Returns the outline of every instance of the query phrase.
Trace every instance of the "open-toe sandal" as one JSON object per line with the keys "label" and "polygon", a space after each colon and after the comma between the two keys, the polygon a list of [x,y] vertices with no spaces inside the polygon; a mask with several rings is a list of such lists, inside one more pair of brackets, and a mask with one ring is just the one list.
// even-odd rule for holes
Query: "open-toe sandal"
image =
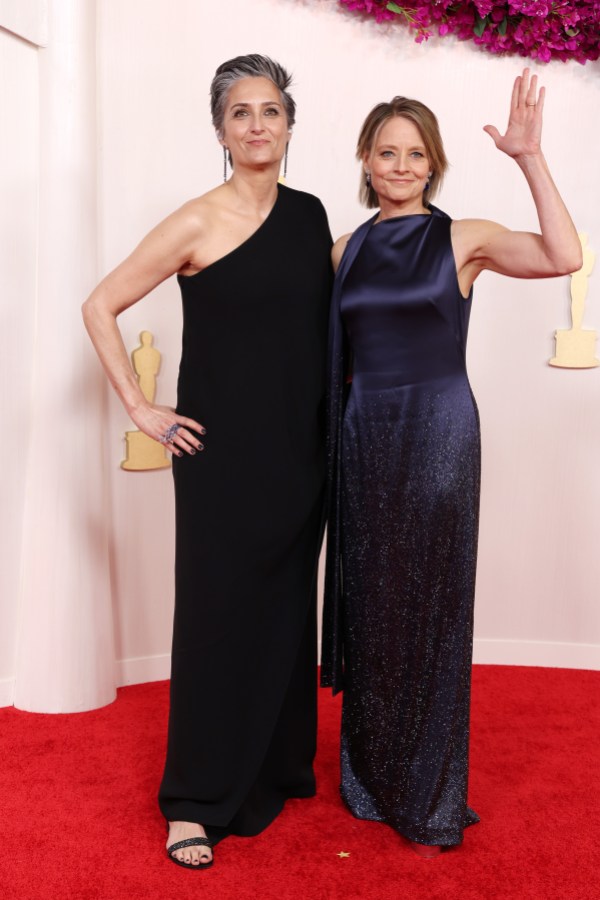
{"label": "open-toe sandal", "polygon": [[189,863],[179,860],[170,854],[181,849],[192,846],[203,846],[212,849],[212,843],[207,837],[196,837],[178,841],[167,847],[166,851],[171,861],[179,866],[189,869],[198,870],[206,869],[212,866],[214,860],[211,858],[210,860],[196,864]]}

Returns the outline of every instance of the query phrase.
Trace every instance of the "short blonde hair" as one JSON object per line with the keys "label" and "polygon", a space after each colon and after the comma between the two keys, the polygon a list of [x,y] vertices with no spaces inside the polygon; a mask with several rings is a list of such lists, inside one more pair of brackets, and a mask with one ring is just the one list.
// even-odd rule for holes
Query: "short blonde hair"
{"label": "short blonde hair", "polygon": [[[432,171],[432,175],[429,180],[429,187],[422,197],[425,205],[434,197],[440,187],[448,167],[448,161],[445,153],[437,119],[429,108],[419,101],[399,96],[395,96],[390,102],[377,104],[368,115],[363,124],[359,135],[356,152],[357,159],[362,162],[364,155],[370,153],[383,125],[393,117],[400,117],[411,121],[418,129],[425,147]],[[358,199],[368,208],[377,208],[379,204],[376,192],[366,180],[364,172],[362,172]]]}

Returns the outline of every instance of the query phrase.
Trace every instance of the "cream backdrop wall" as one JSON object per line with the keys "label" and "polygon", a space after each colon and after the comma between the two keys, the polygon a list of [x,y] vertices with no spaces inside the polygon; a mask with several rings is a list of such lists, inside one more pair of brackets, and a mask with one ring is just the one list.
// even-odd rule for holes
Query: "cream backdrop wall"
{"label": "cream backdrop wall", "polygon": [[36,286],[35,256],[37,241],[38,139],[37,116],[37,48],[0,29],[0,66],[1,114],[4,138],[0,143],[0,178],[2,202],[0,206],[0,373],[2,418],[19,436],[17,443],[4,441],[0,442],[0,659],[0,705],[11,703],[15,666],[15,647],[23,518],[24,487],[26,475],[25,454],[30,432],[29,398]]}
{"label": "cream backdrop wall", "polygon": [[[95,129],[98,275],[113,267],[154,224],[185,200],[214,186],[221,176],[222,157],[208,119],[208,85],[218,63],[238,53],[259,52],[274,56],[293,70],[299,114],[290,150],[289,185],[319,194],[328,209],[333,236],[352,229],[367,217],[356,201],[358,169],[352,157],[358,128],[372,104],[400,92],[423,100],[437,111],[452,167],[438,204],[453,215],[493,218],[513,228],[536,228],[536,215],[517,166],[497,152],[482,125],[505,125],[510,86],[523,61],[490,57],[454,40],[433,40],[417,46],[402,28],[385,29],[342,12],[335,0],[232,0],[221,4],[187,0],[98,0],[94,19],[96,52],[80,64],[94,71],[97,104],[86,111]],[[599,668],[598,539],[600,416],[600,370],[570,371],[549,368],[554,329],[568,327],[569,278],[524,283],[485,274],[476,287],[469,348],[470,375],[481,413],[483,437],[483,482],[476,612],[475,661]],[[52,584],[36,586],[36,597],[23,574],[37,565],[21,508],[34,476],[24,463],[35,430],[36,388],[31,392],[32,330],[46,291],[34,273],[40,222],[35,211],[39,174],[36,155],[40,115],[37,77],[42,51],[1,31],[4,107],[16,137],[2,162],[16,172],[1,212],[4,235],[2,366],[12,387],[2,399],[2,422],[9,423],[12,442],[3,441],[3,546],[0,700],[12,702],[16,672],[32,680],[36,665],[19,666],[28,624],[17,611],[57,607]],[[88,404],[99,410],[101,434],[85,447],[85,478],[106,487],[106,505],[95,499],[100,550],[91,563],[99,579],[106,540],[111,562],[109,592],[99,591],[91,607],[113,617],[117,684],[167,677],[173,597],[173,502],[170,472],[128,473],[119,470],[128,418],[109,391],[106,411],[96,396],[98,369],[73,355],[71,378],[89,380]],[[588,233],[590,246],[600,255],[600,169],[597,164],[600,65],[554,64],[537,69],[547,87],[545,152],[579,229]],[[133,349],[142,329],[150,330],[163,357],[157,401],[174,401],[181,323],[177,285],[173,278],[120,318],[126,342]],[[600,263],[589,284],[585,325],[600,328]],[[92,550],[89,533],[70,533],[72,565],[84,568]],[[36,697],[34,690],[24,708],[73,708],[79,702]],[[43,494],[60,464],[68,471],[73,459],[55,457],[35,489]],[[36,651],[38,679],[44,680],[50,654]],[[43,439],[47,446],[57,441],[62,422],[56,420]],[[44,363],[51,372],[64,349],[58,343]],[[82,581],[71,602],[87,602],[90,588]],[[58,6],[50,1],[50,17],[68,15],[71,2]],[[70,315],[77,318],[79,298],[65,290]],[[103,673],[96,703],[110,701]],[[93,681],[98,675],[82,668],[77,677]],[[80,489],[76,504],[91,502]],[[87,291],[97,274],[88,271]],[[68,286],[69,267],[61,271]]]}

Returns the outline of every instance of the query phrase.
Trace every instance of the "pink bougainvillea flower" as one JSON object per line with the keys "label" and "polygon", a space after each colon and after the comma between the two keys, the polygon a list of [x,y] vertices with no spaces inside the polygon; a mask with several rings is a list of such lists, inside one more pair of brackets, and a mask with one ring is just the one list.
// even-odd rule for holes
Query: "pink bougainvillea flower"
{"label": "pink bougainvillea flower", "polygon": [[414,2],[391,2],[387,0],[339,0],[340,4],[350,10],[374,17],[379,22],[395,20],[407,25],[415,35],[415,41],[420,43],[429,38],[435,31],[442,36],[450,34],[461,40],[470,40],[488,52],[517,54],[544,62],[573,59],[581,63],[600,58],[600,0],[418,0]]}

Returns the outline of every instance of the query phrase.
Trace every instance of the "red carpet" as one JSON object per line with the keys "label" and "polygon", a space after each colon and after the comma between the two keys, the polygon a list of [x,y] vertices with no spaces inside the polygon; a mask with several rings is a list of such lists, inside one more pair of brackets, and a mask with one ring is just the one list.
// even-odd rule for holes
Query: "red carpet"
{"label": "red carpet", "polygon": [[0,710],[2,765],[0,776],[2,859],[0,863],[0,898],[26,900],[93,900],[205,898],[209,900],[336,900],[342,898],[453,900],[596,900],[600,897],[599,750],[600,672],[477,666],[474,673],[470,802],[483,822],[467,830],[463,846],[435,860],[421,860],[386,826],[355,821],[342,806],[337,794],[337,752],[340,702],[321,691],[320,747],[317,765],[319,792],[314,800],[292,801],[270,829],[256,839],[229,839],[216,848],[216,864],[207,872],[189,872],[172,865],[162,854],[165,832],[154,801],[164,752],[167,705],[166,682],[123,688],[115,704],[95,712],[68,716],[32,715],[9,708]]}

